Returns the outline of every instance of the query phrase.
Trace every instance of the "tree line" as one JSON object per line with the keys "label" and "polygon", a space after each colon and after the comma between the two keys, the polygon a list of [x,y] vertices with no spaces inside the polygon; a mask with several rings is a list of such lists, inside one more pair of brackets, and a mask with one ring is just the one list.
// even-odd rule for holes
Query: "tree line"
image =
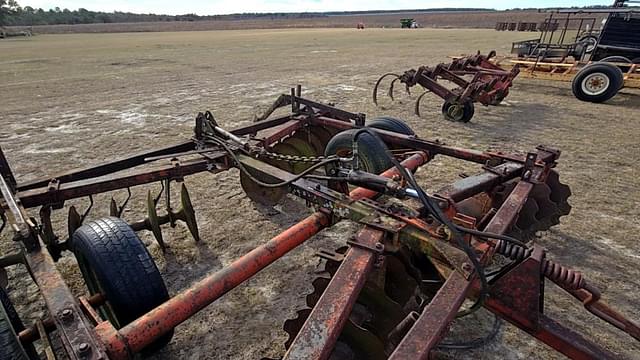
{"label": "tree line", "polygon": [[177,21],[220,20],[224,19],[231,20],[255,18],[306,18],[324,16],[319,13],[299,13],[295,14],[285,13],[253,13],[226,15],[220,15],[202,16],[195,14],[173,15],[141,14],[120,11],[108,12],[93,11],[82,8],[75,10],[55,8],[47,10],[28,6],[20,7],[15,0],[0,0],[0,26],[20,26],[43,25],[72,24],[111,23],[144,22]]}
{"label": "tree line", "polygon": [[463,11],[491,10],[489,9],[429,9],[395,10],[391,11],[383,10],[365,11],[323,12],[281,13],[247,13],[224,15],[199,15],[195,14],[173,15],[141,14],[117,11],[109,12],[92,11],[82,8],[75,10],[55,8],[47,10],[28,6],[22,7],[14,0],[0,0],[0,26],[20,26],[43,25],[70,24],[111,23],[144,22],[187,21],[214,20],[271,19],[290,19],[311,18],[341,15],[351,15],[377,13],[408,12]]}

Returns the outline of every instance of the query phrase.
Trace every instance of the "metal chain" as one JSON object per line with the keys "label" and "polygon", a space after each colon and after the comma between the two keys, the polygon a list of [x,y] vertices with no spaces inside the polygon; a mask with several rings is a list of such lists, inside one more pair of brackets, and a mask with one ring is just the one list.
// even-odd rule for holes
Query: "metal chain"
{"label": "metal chain", "polygon": [[275,153],[264,150],[258,153],[258,157],[264,157],[276,160],[284,161],[292,163],[317,163],[336,157],[332,156],[327,157],[323,156],[310,157],[304,156],[290,155]]}

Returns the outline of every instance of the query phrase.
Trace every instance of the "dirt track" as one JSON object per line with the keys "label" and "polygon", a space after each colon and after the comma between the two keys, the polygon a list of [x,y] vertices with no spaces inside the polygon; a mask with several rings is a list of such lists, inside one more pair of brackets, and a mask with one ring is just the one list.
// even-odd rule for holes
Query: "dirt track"
{"label": "dirt track", "polygon": [[[106,160],[141,149],[176,142],[191,135],[194,114],[210,108],[222,124],[230,128],[251,123],[253,114],[267,107],[279,93],[300,82],[310,98],[374,116],[388,114],[406,119],[420,136],[474,149],[530,150],[540,143],[557,147],[563,151],[558,168],[563,182],[572,186],[572,213],[539,240],[556,260],[581,270],[602,290],[607,301],[638,320],[640,312],[638,300],[640,248],[634,235],[640,231],[638,138],[640,134],[640,92],[627,90],[606,104],[585,104],[573,98],[568,84],[519,79],[506,102],[497,108],[478,107],[473,122],[467,125],[442,121],[439,98],[424,99],[422,120],[412,114],[413,103],[407,95],[381,109],[373,107],[369,92],[379,74],[447,60],[448,55],[495,49],[504,54],[513,40],[527,38],[530,34],[500,33],[489,30],[311,30],[280,30],[42,36],[0,42],[0,143],[21,180],[27,180]],[[281,354],[286,336],[280,325],[301,307],[317,262],[313,255],[315,249],[343,244],[347,224],[319,235],[177,328],[173,342],[153,358],[162,359],[253,359]],[[163,256],[149,234],[143,234],[173,294],[228,263],[302,218],[307,211],[291,202],[280,212],[257,209],[242,192],[236,171],[218,175],[197,175],[187,180],[198,216],[203,243],[195,245],[184,226],[163,232],[171,250]],[[549,290],[546,311],[618,354],[640,360],[640,343],[580,310],[568,296]],[[442,353],[443,357],[468,358],[548,359],[560,357],[509,325],[504,327],[496,341],[478,351]],[[22,269],[11,271],[11,295],[20,311],[31,319],[42,314],[41,301]],[[439,158],[418,172],[420,182],[429,189],[455,179],[464,166]],[[129,222],[143,217],[146,188],[134,190],[134,198],[124,216]],[[73,258],[67,256],[59,264],[77,294],[83,291]],[[91,217],[108,214],[108,195],[98,197]],[[479,323],[473,321],[463,336],[481,335],[489,325],[485,319]],[[54,220],[59,234],[66,237],[65,212],[59,212]],[[13,246],[5,230],[0,247],[3,253]],[[87,200],[71,202],[84,209]]]}

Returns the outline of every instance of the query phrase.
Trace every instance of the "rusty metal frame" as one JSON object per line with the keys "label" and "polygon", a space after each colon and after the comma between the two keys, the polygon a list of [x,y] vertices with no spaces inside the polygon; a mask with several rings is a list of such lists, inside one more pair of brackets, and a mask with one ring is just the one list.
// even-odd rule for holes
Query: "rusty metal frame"
{"label": "rusty metal frame", "polygon": [[[206,143],[197,128],[195,137],[180,144],[145,152],[108,163],[22,184],[16,183],[7,161],[0,150],[0,189],[2,193],[0,213],[7,217],[24,248],[25,261],[41,291],[52,316],[20,334],[22,341],[35,341],[37,332],[59,330],[66,351],[72,358],[123,359],[131,356],[321,230],[343,219],[355,220],[365,226],[354,240],[338,271],[286,354],[286,359],[327,358],[370,271],[385,255],[403,245],[417,251],[424,251],[448,269],[442,275],[447,280],[391,355],[393,359],[426,358],[439,342],[465,298],[477,298],[479,289],[477,276],[466,263],[464,254],[436,223],[408,215],[368,199],[376,195],[375,191],[359,187],[347,195],[312,180],[303,178],[293,181],[288,188],[290,193],[305,200],[319,211],[217,272],[207,277],[118,331],[108,321],[100,321],[91,308],[105,299],[75,299],[57,271],[50,250],[64,250],[64,245],[49,241],[52,235],[26,215],[26,208],[43,207],[45,217],[67,200],[158,181],[182,180],[185,176],[206,171],[215,173],[238,165],[220,147]],[[544,251],[535,246],[528,252],[512,252],[499,241],[466,236],[484,263],[488,263],[496,252],[513,259],[514,265],[492,281],[485,307],[568,356],[576,358],[611,358],[611,354],[542,314],[544,279],[548,278],[579,300],[593,314],[640,340],[639,326],[601,302],[599,292],[574,272],[544,258]],[[543,147],[526,155],[473,151],[383,130],[373,129],[386,143],[412,150],[402,164],[414,170],[440,154],[484,165],[484,172],[461,180],[435,194],[446,216],[452,219],[465,219],[455,205],[512,180],[518,182],[489,219],[484,231],[503,235],[513,224],[537,182],[544,181],[560,155],[559,151]],[[300,128],[321,127],[338,131],[365,125],[365,114],[353,113],[302,98],[298,88],[279,98],[263,120],[230,132],[237,136],[249,135],[250,146],[267,149]],[[241,165],[279,180],[294,180],[294,175],[267,163],[230,143]],[[266,119],[275,109],[290,105],[293,113],[272,120]],[[381,175],[389,178],[398,177],[397,170],[391,169]],[[155,163],[161,160],[171,160],[171,165]],[[476,72],[476,77],[484,76],[485,72]]]}
{"label": "rusty metal frame", "polygon": [[[518,66],[514,66],[508,71],[489,60],[495,56],[495,51],[487,55],[475,55],[455,58],[449,63],[442,63],[432,67],[428,66],[423,66],[406,71],[401,75],[390,73],[384,75],[378,79],[373,91],[373,101],[377,105],[378,89],[383,79],[387,77],[393,77],[387,94],[394,100],[393,91],[396,80],[405,85],[406,91],[419,84],[425,91],[417,98],[415,105],[415,113],[420,117],[420,103],[425,94],[432,93],[441,98],[447,103],[462,104],[478,102],[486,106],[499,104],[508,94],[514,80],[520,72]],[[454,90],[441,84],[438,80],[445,80],[457,86]],[[471,75],[471,80],[464,77]]]}

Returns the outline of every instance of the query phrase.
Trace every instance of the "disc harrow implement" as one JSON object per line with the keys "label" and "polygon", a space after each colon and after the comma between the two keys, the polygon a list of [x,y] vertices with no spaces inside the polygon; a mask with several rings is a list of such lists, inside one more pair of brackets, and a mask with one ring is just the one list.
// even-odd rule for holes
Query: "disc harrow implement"
{"label": "disc harrow implement", "polygon": [[[426,359],[436,350],[474,348],[493,340],[503,319],[570,358],[581,359],[616,359],[620,357],[581,335],[574,324],[567,326],[545,314],[544,299],[557,294],[544,289],[552,283],[564,290],[601,321],[588,324],[592,327],[614,326],[626,333],[618,342],[627,343],[640,340],[640,326],[603,302],[601,293],[588,277],[551,259],[534,237],[558,224],[571,211],[569,187],[561,182],[556,168],[561,151],[542,145],[527,153],[482,152],[420,138],[403,120],[386,116],[370,120],[362,113],[354,113],[303,98],[300,87],[281,97],[258,121],[232,131],[222,127],[208,110],[196,115],[193,135],[181,143],[124,157],[107,163],[29,182],[18,182],[0,149],[0,217],[3,231],[10,229],[20,245],[20,252],[0,256],[0,266],[26,266],[46,304],[49,315],[25,327],[7,328],[2,345],[27,360],[36,341],[45,354],[56,354],[49,339],[56,335],[61,348],[70,359],[127,359],[159,349],[171,340],[174,328],[248,279],[321,231],[345,219],[358,225],[357,233],[341,233],[343,241],[336,250],[319,250],[325,265],[313,282],[304,307],[282,326],[288,337],[279,356],[283,359]],[[181,226],[197,241],[209,241],[198,228],[197,217],[186,184],[188,176],[198,173],[215,173],[238,168],[239,182],[249,198],[262,206],[273,206],[287,199],[301,201],[312,210],[306,218],[222,268],[171,296],[151,255],[135,232],[152,231],[162,250],[170,251],[175,239],[163,238],[162,225]],[[435,158],[463,160],[479,170],[448,185],[430,181],[427,172],[416,172]],[[473,327],[478,336],[471,340],[447,336],[451,322],[485,308],[497,318],[488,334]],[[88,293],[77,298],[69,289],[55,265],[63,252],[71,252],[78,262]],[[147,217],[132,221],[124,210],[134,191],[145,184]],[[68,218],[68,237],[57,235],[50,216],[74,199]],[[94,195],[113,192],[108,216],[93,216]],[[180,183],[180,209],[173,210],[170,185]],[[290,114],[271,117],[276,109],[291,106]],[[3,300],[0,315],[11,313],[12,305]],[[88,197],[88,206],[77,201]]]}

